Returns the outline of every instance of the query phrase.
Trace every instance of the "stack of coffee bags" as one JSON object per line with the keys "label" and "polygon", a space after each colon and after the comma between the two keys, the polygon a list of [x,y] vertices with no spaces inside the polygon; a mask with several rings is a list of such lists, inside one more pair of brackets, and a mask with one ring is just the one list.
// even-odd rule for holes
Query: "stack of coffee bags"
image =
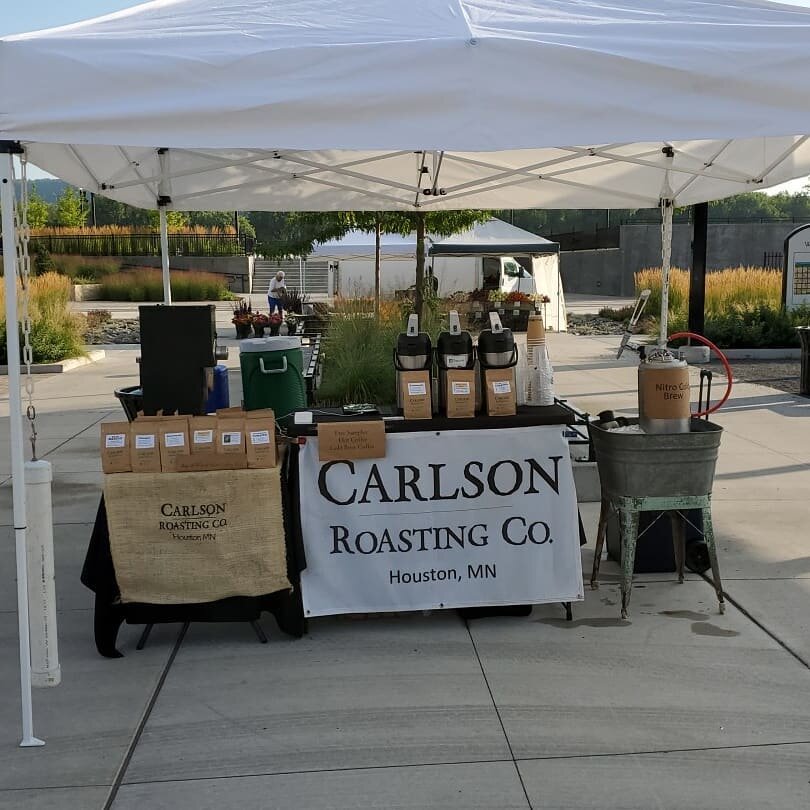
{"label": "stack of coffee bags", "polygon": [[553,370],[548,353],[544,328],[541,316],[538,314],[529,316],[527,331],[527,347],[524,377],[525,395],[525,404],[531,406],[545,406],[554,404],[553,375]]}

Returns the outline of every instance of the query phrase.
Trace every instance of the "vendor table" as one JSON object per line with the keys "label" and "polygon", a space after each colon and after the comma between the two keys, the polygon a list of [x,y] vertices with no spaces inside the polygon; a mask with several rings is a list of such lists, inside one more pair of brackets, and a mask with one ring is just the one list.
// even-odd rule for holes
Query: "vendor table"
{"label": "vendor table", "polygon": [[294,540],[299,557],[305,557],[301,585],[305,616],[457,608],[472,610],[549,602],[569,603],[583,597],[579,550],[582,537],[569,454],[561,429],[576,419],[569,409],[556,405],[539,408],[523,407],[512,417],[437,418],[407,421],[393,416],[385,419],[386,445],[383,458],[320,461],[317,441],[318,423],[377,421],[383,417],[347,417],[338,409],[314,410],[312,424],[296,424],[292,416],[284,423],[289,435],[302,443],[291,455],[290,497],[299,499]]}
{"label": "vendor table", "polygon": [[[311,604],[306,612],[302,602],[302,577],[323,569],[315,544],[331,538],[314,536],[304,530],[315,502],[309,499],[313,484],[311,459],[305,457],[316,445],[318,422],[367,422],[370,416],[345,417],[339,409],[314,410],[313,425],[296,425],[292,416],[280,423],[290,438],[304,444],[291,443],[282,468],[284,520],[288,577],[294,591],[250,597],[236,597],[198,604],[168,604],[121,603],[111,551],[107,515],[102,496],[80,580],[96,594],[94,627],[97,650],[104,656],[117,657],[116,639],[121,623],[150,625],[154,623],[205,621],[209,622],[234,621],[255,622],[265,610],[273,613],[282,631],[298,638],[306,631],[306,616],[334,613],[421,609],[429,607],[460,607],[464,616],[472,618],[480,615],[527,613],[531,604],[546,601],[562,602],[570,619],[570,600],[581,598],[582,579],[579,567],[579,546],[584,537],[576,509],[576,499],[568,461],[567,446],[561,440],[559,489],[570,516],[562,537],[555,528],[547,538],[559,540],[556,547],[546,542],[546,533],[536,533],[537,546],[527,541],[527,511],[515,510],[507,552],[523,555],[520,545],[543,552],[551,573],[546,585],[565,572],[569,590],[537,598],[537,594],[511,596],[512,583],[501,573],[502,594],[496,599],[485,588],[479,599],[458,601],[442,595],[446,582],[439,581],[425,606],[414,608],[407,599],[395,603],[355,604],[341,602],[341,595],[351,591],[363,594],[336,578],[331,584],[332,595],[315,610]],[[520,408],[514,417],[437,418],[423,421],[385,420],[385,427],[392,453],[397,440],[417,449],[429,435],[436,440],[465,437],[463,444],[475,449],[477,436],[501,437],[521,437],[519,455],[527,458],[544,431],[561,439],[561,429],[575,421],[573,412],[557,405],[540,408]],[[471,550],[469,544],[458,557],[458,570],[467,574],[469,564],[483,578],[502,561],[485,562],[483,557],[461,557]],[[476,555],[481,548],[480,529],[478,537],[467,536]],[[406,580],[411,572],[393,564],[385,570],[403,570],[400,579]],[[524,569],[530,572],[537,559],[526,559]],[[437,503],[436,514],[449,511],[446,504]],[[549,515],[536,515],[541,521],[554,525]],[[556,549],[568,549],[563,564]],[[316,575],[310,593],[317,595]],[[472,504],[464,504],[464,510],[475,511]],[[389,510],[382,508],[381,522]],[[509,502],[519,507],[520,498]]]}
{"label": "vendor table", "polygon": [[[299,584],[300,566],[287,544],[287,576],[294,589],[255,596],[238,596],[201,603],[167,604],[154,604],[135,602],[122,603],[111,550],[106,506],[102,495],[81,576],[82,583],[95,593],[94,633],[97,652],[106,657],[120,657],[116,644],[117,633],[122,623],[147,625],[147,629],[142,638],[141,647],[151,624],[198,621],[211,622],[237,621],[253,623],[261,641],[265,639],[256,623],[262,611],[272,612],[281,630],[295,637],[303,635],[305,627],[301,605]],[[282,502],[285,524],[291,524],[289,499],[285,496],[289,488],[282,486]]]}

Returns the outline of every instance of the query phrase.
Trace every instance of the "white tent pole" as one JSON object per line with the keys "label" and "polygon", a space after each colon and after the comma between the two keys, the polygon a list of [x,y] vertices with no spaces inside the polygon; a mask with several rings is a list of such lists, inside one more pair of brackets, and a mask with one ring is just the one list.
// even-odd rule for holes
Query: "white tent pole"
{"label": "white tent pole", "polygon": [[167,218],[166,207],[162,205],[159,208],[160,239],[162,272],[163,278],[164,304],[168,305],[172,304],[170,281],[169,248],[168,243]]}
{"label": "white tent pole", "polygon": [[21,391],[21,371],[17,305],[16,241],[14,219],[15,193],[13,181],[13,155],[8,151],[2,157],[0,192],[2,208],[3,260],[5,291],[5,306],[8,364],[9,415],[13,503],[13,521],[15,537],[19,638],[20,673],[23,734],[20,747],[43,746],[44,742],[33,735],[32,693],[28,601],[28,582],[26,540],[26,512]]}

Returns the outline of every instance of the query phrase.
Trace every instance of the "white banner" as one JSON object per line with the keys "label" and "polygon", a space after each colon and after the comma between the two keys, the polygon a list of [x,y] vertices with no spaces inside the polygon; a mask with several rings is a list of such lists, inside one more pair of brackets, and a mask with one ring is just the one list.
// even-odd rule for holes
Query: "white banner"
{"label": "white banner", "polygon": [[387,434],[386,458],[319,462],[317,439],[308,438],[299,455],[301,518],[307,565],[301,579],[304,609],[307,616],[572,601],[583,599],[577,504],[568,446],[558,426],[508,429]]}

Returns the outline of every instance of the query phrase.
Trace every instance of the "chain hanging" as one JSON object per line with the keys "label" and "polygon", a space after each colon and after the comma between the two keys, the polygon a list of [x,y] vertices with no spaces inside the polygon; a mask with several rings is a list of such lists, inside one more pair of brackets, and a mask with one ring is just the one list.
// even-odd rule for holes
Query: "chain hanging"
{"label": "chain hanging", "polygon": [[24,386],[27,401],[26,416],[29,422],[32,453],[32,460],[37,461],[36,448],[37,431],[36,426],[36,409],[34,403],[34,384],[32,371],[33,353],[31,342],[31,319],[30,312],[31,290],[31,272],[29,248],[30,230],[28,220],[28,200],[27,157],[24,152],[20,157],[21,170],[20,187],[20,204],[15,207],[15,222],[17,238],[16,251],[17,265],[21,288],[23,348],[22,359],[26,367]]}

